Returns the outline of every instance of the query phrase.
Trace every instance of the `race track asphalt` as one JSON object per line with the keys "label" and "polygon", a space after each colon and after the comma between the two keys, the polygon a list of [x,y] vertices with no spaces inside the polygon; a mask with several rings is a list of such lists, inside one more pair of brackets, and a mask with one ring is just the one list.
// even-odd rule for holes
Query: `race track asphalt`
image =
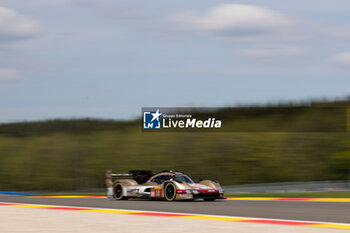
{"label": "race track asphalt", "polygon": [[104,198],[38,198],[18,196],[10,196],[0,195],[0,202],[30,203],[33,204],[58,205],[101,208],[122,209],[140,210],[157,211],[200,214],[232,216],[281,219],[316,221],[344,223],[350,223],[350,202],[311,202],[289,201],[265,201],[227,200],[216,200],[215,202],[193,201],[178,201],[174,202],[133,199],[122,201],[109,200]]}

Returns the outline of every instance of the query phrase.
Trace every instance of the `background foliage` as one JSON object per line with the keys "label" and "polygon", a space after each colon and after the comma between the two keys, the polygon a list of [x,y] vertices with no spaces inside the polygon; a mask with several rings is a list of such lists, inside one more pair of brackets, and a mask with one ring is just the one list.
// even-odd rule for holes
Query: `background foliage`
{"label": "background foliage", "polygon": [[[88,119],[78,120],[55,120],[40,122],[29,122],[5,124],[0,125],[0,190],[75,190],[104,187],[104,171],[109,168],[116,172],[126,172],[131,169],[149,169],[155,171],[167,169],[183,171],[195,179],[206,178],[218,180],[224,185],[270,182],[295,181],[332,180],[350,179],[350,135],[346,133],[235,133],[203,133],[199,132],[185,133],[145,133],[140,130],[140,121],[107,121]],[[239,123],[257,125],[266,124],[272,120],[267,117],[252,116],[251,119],[235,119],[235,125]],[[340,106],[350,106],[348,101],[340,102],[311,103],[315,105]],[[300,121],[309,114],[296,116]]]}

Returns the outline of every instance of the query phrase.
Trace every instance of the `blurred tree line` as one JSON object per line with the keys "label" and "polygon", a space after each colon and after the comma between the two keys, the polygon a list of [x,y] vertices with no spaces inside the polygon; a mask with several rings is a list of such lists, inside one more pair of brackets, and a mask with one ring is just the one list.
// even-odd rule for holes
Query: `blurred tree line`
{"label": "blurred tree line", "polygon": [[[41,122],[25,122],[0,125],[0,190],[45,190],[49,191],[68,190],[74,190],[104,187],[104,172],[107,168],[122,174],[132,169],[149,169],[155,172],[167,169],[182,171],[188,174],[196,180],[200,178],[218,180],[224,185],[271,182],[298,181],[336,180],[350,179],[350,135],[345,132],[323,133],[314,132],[310,133],[252,132],[248,133],[228,132],[145,133],[140,130],[140,120],[128,121],[116,121],[85,119],[78,120],[53,120]],[[271,121],[268,116],[260,117],[255,115],[250,118],[235,119],[235,124],[254,124],[258,127]],[[311,103],[318,106],[350,106],[348,101],[328,103]],[[302,121],[303,117],[308,117],[308,113],[303,113],[295,117]],[[296,127],[293,123],[289,126]]]}

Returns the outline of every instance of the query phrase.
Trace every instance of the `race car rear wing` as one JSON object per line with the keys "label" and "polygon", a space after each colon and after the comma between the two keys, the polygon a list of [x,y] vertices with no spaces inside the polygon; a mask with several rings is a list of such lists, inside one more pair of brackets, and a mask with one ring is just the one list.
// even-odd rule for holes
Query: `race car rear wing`
{"label": "race car rear wing", "polygon": [[133,175],[131,174],[112,174],[112,177],[133,177]]}
{"label": "race car rear wing", "polygon": [[120,177],[118,178],[126,177],[130,177],[136,181],[137,183],[142,184],[149,180],[148,179],[152,177],[153,175],[152,171],[148,170],[130,170],[128,174],[120,174],[112,173],[111,176],[114,177]]}

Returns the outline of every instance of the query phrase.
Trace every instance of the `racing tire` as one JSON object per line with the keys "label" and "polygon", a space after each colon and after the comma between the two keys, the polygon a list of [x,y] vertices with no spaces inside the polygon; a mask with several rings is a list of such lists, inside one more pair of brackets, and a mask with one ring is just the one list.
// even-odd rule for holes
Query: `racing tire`
{"label": "racing tire", "polygon": [[114,198],[117,200],[127,200],[128,198],[123,195],[124,191],[124,188],[122,184],[121,183],[117,183],[114,188]]}
{"label": "racing tire", "polygon": [[174,184],[172,183],[167,183],[164,189],[165,193],[165,197],[167,201],[171,201],[175,200],[176,196],[176,188]]}
{"label": "racing tire", "polygon": [[204,198],[204,201],[215,201],[217,199],[215,198]]}

